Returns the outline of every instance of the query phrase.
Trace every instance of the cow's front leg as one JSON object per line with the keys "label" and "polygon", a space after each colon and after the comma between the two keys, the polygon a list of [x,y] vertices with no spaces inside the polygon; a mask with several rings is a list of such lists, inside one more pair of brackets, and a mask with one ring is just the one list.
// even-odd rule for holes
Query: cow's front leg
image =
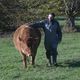
{"label": "cow's front leg", "polygon": [[36,64],[35,63],[35,55],[33,55],[32,58],[32,65]]}
{"label": "cow's front leg", "polygon": [[35,65],[35,59],[37,51],[36,49],[32,54],[32,65]]}
{"label": "cow's front leg", "polygon": [[27,67],[26,56],[26,55],[22,53],[22,54],[23,66],[25,69]]}
{"label": "cow's front leg", "polygon": [[30,61],[28,62],[32,65],[36,64],[35,63],[35,58],[32,56],[30,56]]}

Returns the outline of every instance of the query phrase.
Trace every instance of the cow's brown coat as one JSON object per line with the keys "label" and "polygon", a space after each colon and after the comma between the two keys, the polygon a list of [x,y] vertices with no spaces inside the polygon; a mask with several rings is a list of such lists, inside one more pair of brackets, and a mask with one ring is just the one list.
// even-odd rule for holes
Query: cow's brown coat
{"label": "cow's brown coat", "polygon": [[26,60],[27,56],[32,56],[32,64],[34,65],[36,53],[37,53],[37,49],[39,45],[41,38],[41,34],[39,30],[37,29],[35,29],[31,27],[27,24],[23,24],[25,25],[22,25],[14,32],[13,39],[14,44],[17,50],[21,53],[23,61],[24,67],[27,67]]}

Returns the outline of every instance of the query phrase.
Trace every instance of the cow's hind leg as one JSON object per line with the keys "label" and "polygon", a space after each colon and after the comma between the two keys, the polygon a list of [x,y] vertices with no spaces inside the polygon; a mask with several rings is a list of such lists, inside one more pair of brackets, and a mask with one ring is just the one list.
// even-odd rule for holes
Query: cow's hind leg
{"label": "cow's hind leg", "polygon": [[22,53],[22,57],[24,69],[25,68],[27,67],[26,56],[26,55]]}

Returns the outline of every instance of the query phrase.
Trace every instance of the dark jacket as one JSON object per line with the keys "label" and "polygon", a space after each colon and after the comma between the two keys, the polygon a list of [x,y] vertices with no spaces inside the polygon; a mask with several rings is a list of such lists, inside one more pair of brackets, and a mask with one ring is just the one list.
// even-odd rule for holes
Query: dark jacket
{"label": "dark jacket", "polygon": [[61,42],[62,36],[61,27],[60,29],[59,23],[55,20],[54,20],[50,22],[48,20],[44,20],[44,21],[37,22],[30,25],[34,28],[43,28],[45,35],[45,41],[44,39],[45,48],[51,47],[56,48],[57,48],[58,43]]}

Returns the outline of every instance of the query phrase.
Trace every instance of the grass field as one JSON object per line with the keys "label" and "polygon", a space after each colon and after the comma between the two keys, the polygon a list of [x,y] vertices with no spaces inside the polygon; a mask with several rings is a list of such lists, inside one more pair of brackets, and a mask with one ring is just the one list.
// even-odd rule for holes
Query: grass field
{"label": "grass field", "polygon": [[67,33],[63,34],[63,38],[61,44],[59,44],[58,49],[59,54],[58,57],[58,62],[59,66],[57,67],[48,67],[46,66],[47,60],[45,56],[45,51],[43,41],[43,36],[42,39],[41,43],[38,49],[38,53],[36,57],[36,63],[35,67],[33,67],[30,65],[29,64],[27,69],[23,69],[21,57],[17,50],[14,47],[12,41],[12,39],[8,37],[0,38],[0,80],[80,80],[80,33],[68,33],[66,34]]}

